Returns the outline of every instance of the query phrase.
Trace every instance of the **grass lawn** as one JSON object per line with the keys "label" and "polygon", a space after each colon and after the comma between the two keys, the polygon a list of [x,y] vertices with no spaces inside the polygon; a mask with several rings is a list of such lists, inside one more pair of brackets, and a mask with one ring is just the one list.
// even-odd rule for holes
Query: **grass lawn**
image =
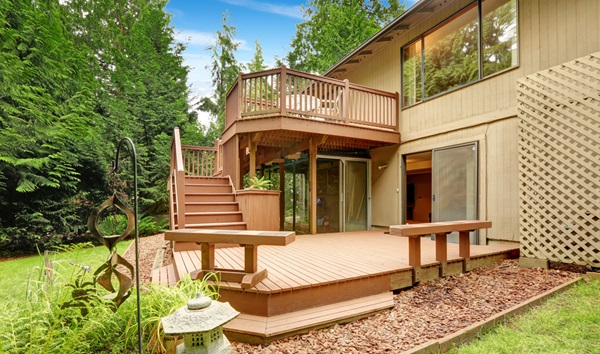
{"label": "grass lawn", "polygon": [[[0,302],[15,301],[21,301],[25,300],[27,295],[28,283],[32,286],[41,280],[40,276],[44,268],[44,256],[34,256],[7,261],[0,262]],[[68,279],[81,270],[81,268],[70,264],[70,262],[78,265],[91,267],[91,271],[95,271],[102,263],[106,261],[109,254],[107,248],[103,246],[99,246],[66,252],[55,253],[50,256],[57,274]],[[133,241],[129,240],[120,243],[117,247],[120,254],[123,254],[127,248]]]}
{"label": "grass lawn", "polygon": [[470,353],[505,353],[509,354],[524,353],[600,353],[600,281],[587,283],[581,282],[573,288],[548,300],[545,304],[512,321],[507,325],[496,327],[479,339],[449,352],[463,354]]}

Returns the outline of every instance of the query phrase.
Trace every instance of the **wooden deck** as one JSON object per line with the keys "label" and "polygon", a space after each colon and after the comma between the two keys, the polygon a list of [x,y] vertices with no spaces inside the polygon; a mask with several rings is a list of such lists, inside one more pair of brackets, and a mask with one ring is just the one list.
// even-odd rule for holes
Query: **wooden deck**
{"label": "wooden deck", "polygon": [[[310,235],[297,235],[295,242],[284,247],[260,246],[258,268],[268,270],[268,277],[250,289],[243,289],[239,283],[221,282],[221,300],[229,303],[243,314],[226,326],[228,336],[235,340],[258,343],[262,343],[288,335],[366,315],[393,306],[392,291],[412,286],[412,267],[408,265],[408,239],[387,234],[383,230]],[[484,246],[472,245],[471,250],[471,267],[476,268],[503,259],[518,257],[518,245],[498,245]],[[157,270],[155,280],[166,283],[175,275],[180,278],[191,272],[201,268],[201,251],[175,252],[175,268]],[[439,277],[439,263],[435,259],[435,241],[422,239],[422,259],[421,282]],[[215,263],[218,268],[244,269],[244,251],[242,247],[215,249]],[[462,261],[457,244],[448,244],[447,275],[458,274],[462,271]]]}

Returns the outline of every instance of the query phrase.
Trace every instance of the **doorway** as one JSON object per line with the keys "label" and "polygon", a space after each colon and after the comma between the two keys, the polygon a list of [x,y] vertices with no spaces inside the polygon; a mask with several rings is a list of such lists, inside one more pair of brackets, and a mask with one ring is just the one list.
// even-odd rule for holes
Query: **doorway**
{"label": "doorway", "polygon": [[[365,159],[341,157],[323,156],[319,155],[317,159],[317,175],[316,187],[317,195],[317,233],[327,233],[366,230],[370,229],[370,161]],[[286,163],[285,172],[286,176],[285,215],[284,229],[297,232],[299,234],[308,233],[309,198],[309,169],[308,158],[304,156],[297,160]]]}
{"label": "doorway", "polygon": [[[406,199],[405,207],[407,223],[431,222],[461,220],[475,220],[478,216],[478,191],[477,142],[442,148],[404,156],[405,161]],[[472,232],[470,238],[472,244],[478,244],[478,236],[477,232]],[[453,234],[448,237],[449,242],[458,243],[458,234]]]}

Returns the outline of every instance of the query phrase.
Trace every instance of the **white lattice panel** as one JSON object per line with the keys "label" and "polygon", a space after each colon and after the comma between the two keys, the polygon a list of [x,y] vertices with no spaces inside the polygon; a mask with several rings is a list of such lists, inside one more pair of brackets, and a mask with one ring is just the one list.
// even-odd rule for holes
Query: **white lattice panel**
{"label": "white lattice panel", "polygon": [[600,268],[600,52],[530,75],[517,82],[517,105],[519,118],[519,139],[520,227],[521,255],[525,257],[551,260],[566,263],[587,264]]}

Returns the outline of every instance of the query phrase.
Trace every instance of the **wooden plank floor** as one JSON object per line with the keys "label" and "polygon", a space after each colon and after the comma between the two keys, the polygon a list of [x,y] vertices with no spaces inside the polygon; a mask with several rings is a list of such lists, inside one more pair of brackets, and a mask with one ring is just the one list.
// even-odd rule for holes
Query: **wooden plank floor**
{"label": "wooden plank floor", "polygon": [[[290,291],[394,273],[412,268],[408,265],[408,239],[387,234],[380,230],[310,235],[296,235],[296,241],[286,246],[260,246],[258,250],[258,269],[268,269],[268,277],[254,287],[244,291],[266,294]],[[215,249],[215,262],[217,267],[243,270],[243,248],[239,247]],[[176,252],[175,258],[176,267],[180,276],[200,268],[201,252],[197,250]],[[485,246],[471,245],[471,258],[496,254],[518,249],[518,245],[491,245]],[[435,265],[435,241],[422,239],[422,266]],[[458,244],[448,244],[448,261],[459,260]],[[238,283],[223,282],[220,288],[234,290],[242,290]]]}

